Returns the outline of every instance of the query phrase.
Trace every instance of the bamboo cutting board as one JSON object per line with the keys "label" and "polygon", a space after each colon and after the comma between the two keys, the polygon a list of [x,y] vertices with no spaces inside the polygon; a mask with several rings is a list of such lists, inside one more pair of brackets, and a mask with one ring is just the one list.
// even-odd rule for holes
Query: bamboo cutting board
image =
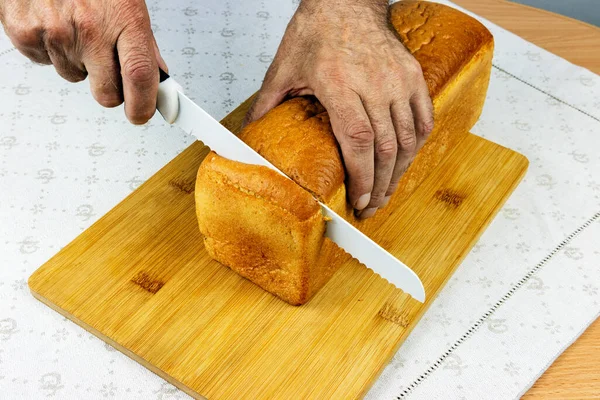
{"label": "bamboo cutting board", "polygon": [[[208,150],[199,141],[192,145],[33,274],[28,282],[34,296],[194,397],[216,399],[352,399],[364,395],[525,173],[528,163],[522,155],[476,136],[469,136],[451,153],[405,203],[395,207],[393,202],[364,228],[367,234],[414,269],[423,281],[427,295],[427,304],[421,304],[390,285],[354,260],[346,262],[323,289],[306,305],[299,307],[290,306],[209,258],[205,251],[196,223],[193,189],[197,168]],[[249,104],[248,100],[222,122],[236,133]]]}

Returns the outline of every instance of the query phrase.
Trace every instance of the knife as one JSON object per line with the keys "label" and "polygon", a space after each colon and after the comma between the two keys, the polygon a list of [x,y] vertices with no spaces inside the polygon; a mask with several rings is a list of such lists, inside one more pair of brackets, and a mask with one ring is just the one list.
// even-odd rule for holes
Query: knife
{"label": "knife", "polygon": [[[235,135],[229,131],[185,95],[181,86],[165,72],[161,70],[157,102],[157,109],[168,123],[176,125],[188,134],[192,135],[221,156],[233,160],[244,163],[266,166],[287,177],[286,175]],[[323,214],[328,220],[326,224],[326,236],[344,250],[377,274],[398,288],[409,294],[415,299],[421,302],[425,302],[425,291],[421,281],[416,273],[324,204],[319,202]]]}

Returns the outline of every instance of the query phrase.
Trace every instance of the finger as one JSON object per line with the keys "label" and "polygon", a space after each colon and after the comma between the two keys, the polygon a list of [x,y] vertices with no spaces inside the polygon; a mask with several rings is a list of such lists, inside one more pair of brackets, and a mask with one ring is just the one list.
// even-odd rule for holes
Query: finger
{"label": "finger", "polygon": [[100,53],[90,54],[92,53],[85,54],[83,58],[84,65],[89,75],[90,87],[93,96],[98,103],[105,107],[115,107],[123,103],[122,83],[119,65],[116,53],[113,48],[106,47],[99,50]]}
{"label": "finger", "polygon": [[328,112],[333,130],[340,146],[348,178],[347,183],[348,197],[353,208],[360,211],[369,205],[374,179],[374,132],[360,97],[355,92],[336,92],[318,96],[321,103]]}
{"label": "finger", "polygon": [[275,64],[272,64],[266,74],[262,85],[255,99],[249,109],[244,119],[243,126],[260,118],[273,108],[280,104],[288,93],[288,91],[283,83],[285,80],[277,76]]}
{"label": "finger", "polygon": [[160,52],[159,48],[156,41],[155,37],[153,36],[154,51],[158,65],[164,72],[168,73],[168,67]]}
{"label": "finger", "polygon": [[59,75],[64,79],[68,81],[73,83],[82,81],[86,78],[87,74],[84,68],[78,66],[71,62],[67,57],[65,53],[55,50],[49,50],[48,52],[50,59],[56,70]]}
{"label": "finger", "polygon": [[398,146],[395,129],[393,124],[389,105],[381,103],[377,104],[365,102],[365,107],[374,131],[374,182],[369,204],[360,214],[360,218],[368,218],[372,216],[379,207],[385,206],[385,199],[392,177],[396,162]]}
{"label": "finger", "polygon": [[394,193],[402,176],[416,155],[417,147],[417,141],[412,111],[408,102],[401,100],[392,103],[391,110],[391,115],[398,143],[398,153],[390,184],[387,190],[385,202],[389,202],[389,197]]}
{"label": "finger", "polygon": [[243,126],[259,119],[272,109],[281,103],[287,94],[283,91],[270,89],[264,90],[261,88],[248,111],[243,122]]}
{"label": "finger", "polygon": [[82,63],[78,61],[71,50],[74,42],[74,33],[72,27],[62,26],[46,30],[42,36],[42,40],[48,55],[58,74],[67,81],[74,82],[79,82],[85,79],[87,75],[85,68]]}
{"label": "finger", "polygon": [[142,124],[148,121],[154,114],[156,110],[156,103],[159,80],[158,66],[148,20],[139,24],[134,28],[125,28],[118,38],[116,44],[122,80],[126,116],[133,124]]}
{"label": "finger", "polygon": [[414,124],[417,141],[417,151],[423,146],[427,138],[433,129],[434,125],[434,118],[432,101],[427,90],[427,86],[423,80],[420,89],[415,92],[411,98],[410,103],[411,108],[414,119]]}
{"label": "finger", "polygon": [[37,48],[17,48],[19,52],[20,52],[33,62],[44,65],[51,65],[52,62],[47,52],[44,48],[39,49]]}
{"label": "finger", "polygon": [[7,19],[0,18],[0,21],[4,21],[4,25],[5,31],[11,42],[16,47],[18,51],[34,62],[41,64],[48,65],[52,64],[52,63],[45,48],[45,45],[42,39],[42,29],[28,29],[23,27],[26,23],[19,18],[12,15],[5,18]]}

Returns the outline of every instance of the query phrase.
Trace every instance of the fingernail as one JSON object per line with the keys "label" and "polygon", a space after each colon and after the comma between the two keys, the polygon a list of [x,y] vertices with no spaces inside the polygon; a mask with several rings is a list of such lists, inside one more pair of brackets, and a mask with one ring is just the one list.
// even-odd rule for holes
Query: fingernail
{"label": "fingernail", "polygon": [[355,209],[358,210],[362,210],[369,204],[371,196],[371,193],[367,193],[359,197],[354,206]]}
{"label": "fingernail", "polygon": [[382,207],[386,207],[388,204],[391,198],[391,194],[390,196],[386,196],[383,200],[381,208]]}
{"label": "fingernail", "polygon": [[378,209],[377,207],[373,207],[371,208],[367,208],[362,211],[359,216],[359,218],[364,219],[372,217],[375,214]]}

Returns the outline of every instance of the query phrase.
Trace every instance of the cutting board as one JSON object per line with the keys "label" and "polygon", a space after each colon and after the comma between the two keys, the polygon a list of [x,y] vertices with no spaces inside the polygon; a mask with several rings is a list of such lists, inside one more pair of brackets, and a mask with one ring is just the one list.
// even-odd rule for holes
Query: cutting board
{"label": "cutting board", "polygon": [[[377,276],[355,260],[347,261],[320,292],[306,305],[294,308],[209,258],[205,250],[196,224],[194,202],[194,184],[197,168],[209,150],[199,142],[193,144],[34,273],[28,282],[35,297],[194,397],[214,399],[353,399],[364,395],[521,179],[527,168],[528,160],[518,153],[471,134],[454,150],[405,202],[397,205],[393,198],[389,207],[360,228],[385,248],[413,268],[423,281],[427,296],[426,304],[419,303]],[[236,133],[249,104],[248,100],[221,122]]]}

